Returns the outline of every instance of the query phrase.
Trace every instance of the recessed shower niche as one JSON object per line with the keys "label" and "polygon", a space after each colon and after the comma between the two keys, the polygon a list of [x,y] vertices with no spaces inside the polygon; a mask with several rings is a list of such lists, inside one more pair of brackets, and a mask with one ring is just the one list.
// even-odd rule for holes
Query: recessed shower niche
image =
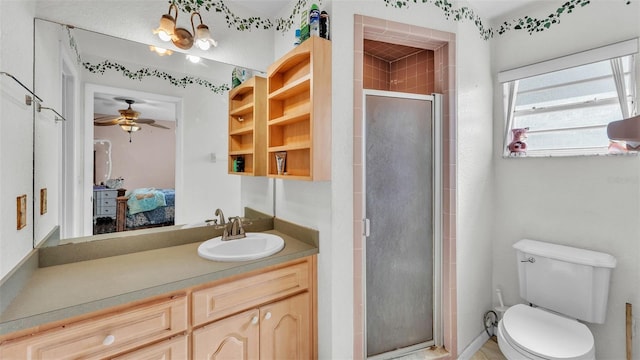
{"label": "recessed shower niche", "polygon": [[397,44],[365,39],[364,43],[363,68],[363,88],[368,89],[403,92],[427,95],[435,92],[434,51]]}

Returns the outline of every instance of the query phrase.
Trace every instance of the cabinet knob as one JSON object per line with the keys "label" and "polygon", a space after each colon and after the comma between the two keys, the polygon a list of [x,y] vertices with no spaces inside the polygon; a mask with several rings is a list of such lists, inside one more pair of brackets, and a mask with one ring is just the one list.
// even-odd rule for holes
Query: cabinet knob
{"label": "cabinet knob", "polygon": [[251,324],[255,325],[256,324],[257,324],[259,320],[258,316],[254,316],[251,321]]}
{"label": "cabinet knob", "polygon": [[265,315],[265,319],[268,320],[272,317],[272,314],[269,312],[268,311]]}
{"label": "cabinet knob", "polygon": [[115,336],[113,335],[109,335],[107,336],[106,336],[102,343],[103,345],[108,346],[114,343],[115,341]]}

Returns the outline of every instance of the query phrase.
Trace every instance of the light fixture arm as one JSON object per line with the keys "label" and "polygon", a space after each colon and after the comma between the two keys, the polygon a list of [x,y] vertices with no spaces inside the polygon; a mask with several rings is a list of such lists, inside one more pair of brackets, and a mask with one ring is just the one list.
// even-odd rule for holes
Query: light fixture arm
{"label": "light fixture arm", "polygon": [[169,7],[167,15],[171,16],[171,10],[173,9],[175,14],[173,17],[177,25],[178,14],[178,10],[176,4],[172,2]]}
{"label": "light fixture arm", "polygon": [[191,19],[192,31],[195,36],[196,32],[196,28],[194,24],[193,18],[197,15],[200,21],[200,25],[204,25],[203,24],[202,18],[199,12],[195,11],[194,11],[191,16]]}

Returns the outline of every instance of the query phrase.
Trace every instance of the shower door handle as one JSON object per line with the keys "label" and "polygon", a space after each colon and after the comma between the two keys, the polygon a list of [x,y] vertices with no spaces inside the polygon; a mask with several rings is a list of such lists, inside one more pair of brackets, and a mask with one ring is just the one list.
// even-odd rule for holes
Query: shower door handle
{"label": "shower door handle", "polygon": [[370,221],[368,218],[364,218],[363,221],[363,234],[366,238],[367,237],[370,235]]}

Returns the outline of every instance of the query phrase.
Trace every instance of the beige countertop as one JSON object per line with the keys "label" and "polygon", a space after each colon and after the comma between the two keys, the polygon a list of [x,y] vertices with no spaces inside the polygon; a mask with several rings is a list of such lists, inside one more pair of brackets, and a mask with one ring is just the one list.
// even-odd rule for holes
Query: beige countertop
{"label": "beige countertop", "polygon": [[187,288],[229,276],[319,253],[317,246],[275,230],[264,231],[279,235],[285,240],[285,248],[276,254],[262,259],[242,262],[219,262],[207,260],[198,256],[197,251],[200,242],[179,245],[90,260],[39,268],[34,273],[27,281],[17,296],[0,316],[0,335],[91,312],[122,304]]}

